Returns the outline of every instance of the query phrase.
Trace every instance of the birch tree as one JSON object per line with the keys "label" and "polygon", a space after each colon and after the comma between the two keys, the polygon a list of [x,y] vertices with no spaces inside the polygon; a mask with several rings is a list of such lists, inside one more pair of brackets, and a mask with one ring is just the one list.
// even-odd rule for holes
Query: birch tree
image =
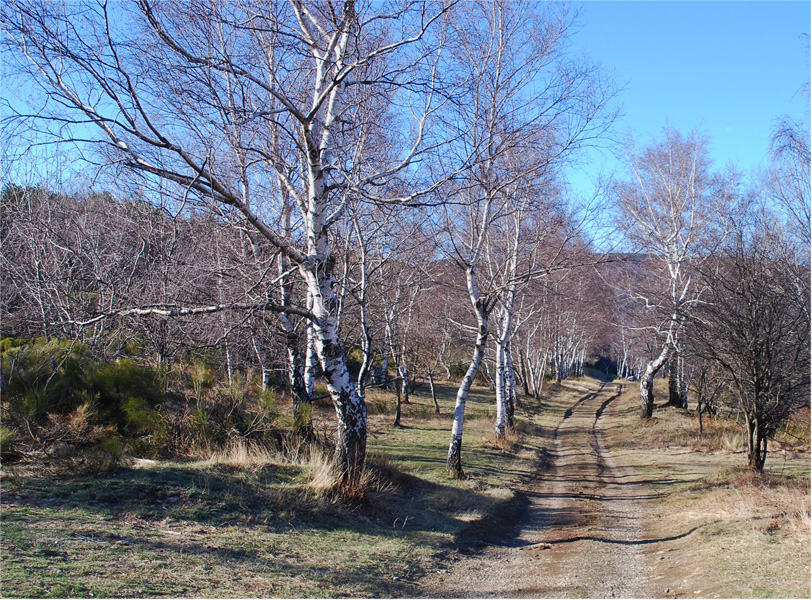
{"label": "birch tree", "polygon": [[463,205],[463,210],[449,210],[447,223],[449,255],[465,275],[466,288],[475,319],[476,338],[470,363],[458,390],[446,468],[455,476],[462,477],[461,451],[465,406],[468,392],[481,364],[489,334],[489,319],[497,297],[481,280],[480,265],[492,223],[503,215],[507,190],[528,173],[528,169],[517,167],[523,156],[532,171],[564,157],[606,129],[606,105],[612,94],[596,67],[587,62],[571,60],[566,54],[566,43],[574,18],[568,7],[555,4],[514,3],[494,0],[464,3],[451,27],[456,40],[448,55],[456,70],[473,74],[463,93],[446,117],[447,122],[459,132],[458,153],[470,158],[468,169],[461,174],[462,184],[449,193],[449,201]]}
{"label": "birch tree", "polygon": [[[42,86],[41,104],[15,117],[50,124],[55,138],[84,142],[93,160],[140,177],[145,186],[170,181],[201,209],[216,208],[235,223],[254,229],[286,257],[307,289],[309,307],[292,308],[306,314],[312,324],[315,349],[334,404],[338,424],[336,462],[344,486],[356,487],[363,469],[366,444],[366,407],[350,377],[338,335],[330,229],[341,216],[351,193],[376,201],[414,202],[427,188],[419,186],[405,196],[390,193],[386,183],[400,174],[419,174],[409,166],[428,149],[436,148],[427,131],[428,116],[435,108],[436,61],[442,36],[436,32],[447,7],[438,4],[358,5],[352,1],[312,5],[300,2],[234,3],[192,1],[155,3],[143,0],[133,3],[102,4],[30,2],[5,2],[2,17],[8,35],[5,42],[20,72]],[[384,125],[392,132],[393,155],[372,158],[365,154],[366,142],[374,134],[385,136]],[[281,189],[286,190],[296,207],[295,231],[289,235],[279,226]],[[370,103],[383,101],[404,110],[387,114],[388,120],[356,121]]]}
{"label": "birch tree", "polygon": [[723,233],[721,217],[734,192],[735,179],[712,174],[706,139],[696,132],[686,136],[667,126],[661,139],[638,151],[632,147],[627,155],[631,179],[618,183],[614,192],[620,219],[634,248],[645,256],[647,274],[629,294],[646,308],[652,321],[649,330],[657,341],[658,351],[647,363],[640,377],[641,417],[650,418],[654,407],[653,378],[665,364],[676,346],[688,311],[697,303],[701,290],[696,284],[694,273],[701,256],[706,256]]}

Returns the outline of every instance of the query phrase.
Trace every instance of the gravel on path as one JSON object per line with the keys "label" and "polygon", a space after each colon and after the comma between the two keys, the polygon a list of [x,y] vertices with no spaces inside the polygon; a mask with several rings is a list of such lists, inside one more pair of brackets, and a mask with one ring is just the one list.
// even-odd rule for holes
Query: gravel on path
{"label": "gravel on path", "polygon": [[594,383],[573,397],[577,399],[565,410],[555,431],[551,467],[520,491],[528,497],[529,504],[515,535],[500,545],[492,545],[473,555],[464,556],[447,571],[430,575],[422,583],[424,595],[430,597],[585,597],[590,598],[649,597],[646,558],[654,553],[657,541],[645,538],[645,500],[651,497],[641,478],[625,466],[606,446],[601,430],[601,422],[620,391],[619,384]]}

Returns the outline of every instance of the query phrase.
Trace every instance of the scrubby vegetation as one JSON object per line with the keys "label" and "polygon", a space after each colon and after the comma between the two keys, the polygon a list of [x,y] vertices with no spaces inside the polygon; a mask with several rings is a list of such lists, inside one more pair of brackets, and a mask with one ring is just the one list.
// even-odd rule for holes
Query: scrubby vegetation
{"label": "scrubby vegetation", "polygon": [[251,442],[278,447],[289,426],[277,407],[278,400],[286,395],[284,389],[266,388],[247,372],[229,383],[219,379],[209,361],[199,358],[170,367],[156,368],[132,356],[106,360],[94,354],[83,344],[57,340],[4,338],[2,342],[3,405],[2,418],[4,455],[40,452],[69,464],[103,469],[113,467],[124,453],[138,457],[188,458],[201,457],[238,442]]}

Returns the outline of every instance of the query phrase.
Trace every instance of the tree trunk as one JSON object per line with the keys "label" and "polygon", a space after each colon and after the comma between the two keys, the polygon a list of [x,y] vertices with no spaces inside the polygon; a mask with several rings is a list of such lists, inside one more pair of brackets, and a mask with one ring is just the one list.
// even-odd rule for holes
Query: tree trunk
{"label": "tree trunk", "polygon": [[526,367],[526,360],[520,345],[519,350],[520,373],[523,392],[526,397],[530,397],[530,391],[528,383],[528,375]]}
{"label": "tree trunk", "polygon": [[514,372],[514,366],[511,357],[511,347],[509,341],[505,350],[505,358],[506,372],[505,376],[506,396],[506,425],[509,430],[515,429],[515,401],[519,395]]}
{"label": "tree trunk", "polygon": [[[316,349],[316,333],[312,324],[308,324],[307,328],[306,339],[305,361],[304,368],[304,378],[305,386],[308,396],[312,398],[314,396],[315,380],[317,373],[319,360]],[[308,307],[311,311],[313,307],[312,300],[308,294]]]}
{"label": "tree trunk", "polygon": [[[454,478],[464,478],[465,476],[462,466],[461,453],[465,408],[467,396],[482,361],[488,336],[488,315],[483,301],[477,298],[474,304],[477,316],[478,326],[477,338],[471,362],[462,380],[456,396],[453,425],[447,460],[447,470]],[[469,269],[469,291],[476,288],[472,283],[473,274]],[[472,299],[477,297],[477,293],[471,293]]]}
{"label": "tree trunk", "polygon": [[496,372],[494,381],[496,396],[496,419],[494,427],[495,434],[498,439],[504,438],[506,427],[507,396],[505,354],[504,341],[501,336],[497,336],[496,341]]}
{"label": "tree trunk", "polygon": [[676,346],[671,349],[668,359],[669,378],[668,381],[669,396],[668,405],[680,408],[685,408],[684,398],[682,392],[682,385],[680,375],[680,364],[681,356]]}
{"label": "tree trunk", "polygon": [[440,415],[440,408],[437,399],[435,389],[432,372],[430,371],[428,374],[429,381],[432,398],[435,408],[435,413]]}
{"label": "tree trunk", "polygon": [[410,403],[410,380],[408,368],[405,357],[401,358],[399,370],[400,372],[400,384],[402,399],[403,403],[408,404]]}
{"label": "tree trunk", "polygon": [[314,260],[312,269],[303,269],[312,301],[312,311],[316,318],[313,327],[315,334],[315,348],[327,386],[335,408],[337,420],[337,440],[335,464],[341,488],[351,493],[359,488],[364,467],[367,436],[367,412],[366,405],[350,375],[336,325],[337,299],[333,290],[329,249],[323,248],[319,256],[328,257],[324,261]]}
{"label": "tree trunk", "polygon": [[686,410],[688,409],[688,389],[689,377],[686,377],[685,370],[685,362],[684,358],[681,354],[678,358],[679,380],[679,391],[681,402],[681,407]]}
{"label": "tree trunk", "polygon": [[351,380],[344,358],[343,352],[336,342],[319,339],[319,354],[323,359],[323,368],[328,388],[334,403],[338,423],[335,465],[343,488],[350,490],[358,489],[364,468],[367,436],[367,413],[366,404],[360,396]]}
{"label": "tree trunk", "polygon": [[401,417],[402,395],[402,390],[403,388],[402,381],[395,380],[396,396],[396,408],[395,419],[393,423],[393,427],[401,427]]}
{"label": "tree trunk", "polygon": [[748,434],[748,465],[751,470],[758,472],[762,472],[766,460],[767,450],[767,438],[765,429],[759,420],[747,417],[746,421]]}
{"label": "tree trunk", "polygon": [[315,438],[312,421],[313,410],[311,397],[307,392],[304,376],[304,368],[299,347],[299,337],[292,328],[286,333],[286,343],[288,358],[289,381],[293,398],[293,415],[294,419],[293,432],[297,439],[304,441],[311,441]]}
{"label": "tree trunk", "polygon": [[699,424],[699,433],[701,437],[703,434],[703,415],[702,417],[703,410],[702,403],[702,399],[701,394],[697,400],[697,409]]}
{"label": "tree trunk", "polygon": [[659,356],[653,360],[648,362],[644,373],[640,379],[641,418],[648,419],[652,417],[654,405],[653,384],[655,376],[667,360],[669,351],[669,345],[665,344]]}
{"label": "tree trunk", "polygon": [[488,363],[487,359],[483,359],[483,363],[485,367],[485,371],[486,377],[488,381],[489,387],[491,391],[496,391],[496,386],[495,379],[489,363]]}
{"label": "tree trunk", "polygon": [[511,390],[510,403],[510,411],[508,415],[509,426],[513,428],[514,404],[520,408],[522,407],[521,396],[516,379],[516,371],[515,366],[512,361],[511,352],[509,347],[507,354],[508,372],[508,382]]}

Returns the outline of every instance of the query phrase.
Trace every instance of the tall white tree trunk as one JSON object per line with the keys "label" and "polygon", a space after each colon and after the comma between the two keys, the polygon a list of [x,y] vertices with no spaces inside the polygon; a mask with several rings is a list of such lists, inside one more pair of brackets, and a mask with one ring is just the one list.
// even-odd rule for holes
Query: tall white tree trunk
{"label": "tall white tree trunk", "polygon": [[[512,400],[513,387],[511,383],[513,382],[512,363],[509,356],[510,337],[513,332],[513,320],[515,293],[511,286],[505,294],[500,316],[496,340],[496,414],[495,433],[498,439],[504,437],[508,422],[508,405]],[[512,266],[515,271],[515,259]]]}
{"label": "tall white tree trunk", "polygon": [[477,318],[477,336],[471,361],[458,389],[455,402],[454,417],[447,460],[447,469],[451,475],[457,478],[464,478],[465,474],[462,466],[461,453],[466,401],[469,392],[484,356],[488,335],[488,321],[489,309],[487,299],[480,298],[477,288],[475,270],[474,266],[469,266],[466,271],[469,294]]}
{"label": "tall white tree trunk", "polygon": [[506,424],[507,391],[506,388],[506,364],[504,346],[504,340],[501,339],[501,333],[497,335],[496,346],[496,373],[495,380],[496,402],[496,419],[494,429],[497,438],[503,438],[505,434]]}
{"label": "tall white tree trunk", "polygon": [[367,430],[367,413],[366,406],[355,385],[348,370],[337,327],[337,299],[333,291],[331,273],[317,264],[317,269],[304,273],[313,299],[312,311],[316,318],[314,325],[315,339],[315,347],[325,380],[334,405],[337,421],[337,433],[335,463],[342,486],[355,489],[359,484],[365,461]]}
{"label": "tall white tree trunk", "polygon": [[[316,351],[316,331],[312,323],[308,323],[306,331],[306,344],[305,353],[304,376],[305,390],[310,398],[314,397],[316,375],[319,365],[319,360]],[[307,304],[308,310],[313,311],[313,297],[308,289],[307,296]]]}
{"label": "tall white tree trunk", "polygon": [[669,351],[669,344],[665,344],[659,356],[647,363],[645,370],[640,379],[640,389],[641,417],[646,418],[652,418],[654,404],[653,387],[654,377],[668,359]]}

